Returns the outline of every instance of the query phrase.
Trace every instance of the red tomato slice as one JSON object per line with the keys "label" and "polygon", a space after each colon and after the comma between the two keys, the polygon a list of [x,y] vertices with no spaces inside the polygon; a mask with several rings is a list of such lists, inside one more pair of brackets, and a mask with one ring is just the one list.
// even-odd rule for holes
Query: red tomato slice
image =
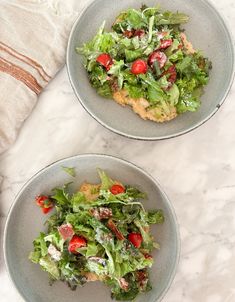
{"label": "red tomato slice", "polygon": [[53,204],[49,196],[41,195],[39,196],[37,196],[35,200],[38,206],[42,208],[42,211],[45,215],[46,214],[50,211],[51,211],[54,205]]}
{"label": "red tomato slice", "polygon": [[61,225],[58,229],[59,232],[61,236],[64,240],[66,240],[72,237],[74,234],[73,228],[71,224],[67,223],[68,224]]}
{"label": "red tomato slice", "polygon": [[123,35],[128,38],[131,38],[133,36],[134,32],[129,30],[127,30],[123,32]]}
{"label": "red tomato slice", "polygon": [[141,234],[139,233],[130,233],[128,236],[128,240],[137,248],[139,248],[140,247],[143,240]]}
{"label": "red tomato slice", "polygon": [[161,40],[161,44],[159,48],[160,49],[165,49],[172,45],[173,42],[172,39],[167,39],[165,40]]}
{"label": "red tomato slice", "polygon": [[52,210],[53,208],[53,206],[49,207],[42,207],[42,211],[45,215],[46,214]]}
{"label": "red tomato slice", "polygon": [[77,250],[78,248],[85,247],[87,244],[85,239],[84,238],[77,235],[74,235],[70,241],[69,244],[68,248],[69,252],[74,253],[78,253]]}
{"label": "red tomato slice", "polygon": [[172,83],[172,84],[176,81],[177,75],[177,74],[176,70],[175,65],[170,66],[168,69],[168,73],[170,74],[170,78],[169,76],[168,81]]}
{"label": "red tomato slice", "polygon": [[116,184],[114,185],[110,188],[110,192],[114,195],[120,194],[125,192],[125,188],[121,185]]}
{"label": "red tomato slice", "polygon": [[44,205],[44,201],[49,200],[49,197],[44,195],[40,195],[36,197],[35,200],[37,205],[41,207]]}
{"label": "red tomato slice", "polygon": [[131,68],[131,72],[136,75],[139,74],[145,74],[147,72],[148,66],[147,68],[147,63],[143,60],[141,59],[139,59],[135,61],[132,64]]}
{"label": "red tomato slice", "polygon": [[97,58],[96,61],[106,68],[108,70],[110,69],[113,63],[113,61],[110,55],[106,53],[102,53],[104,54],[100,54]]}
{"label": "red tomato slice", "polygon": [[141,29],[137,29],[139,30],[135,30],[134,35],[135,36],[141,37],[145,35],[145,31]]}
{"label": "red tomato slice", "polygon": [[157,60],[159,63],[159,67],[162,68],[165,64],[167,60],[167,56],[163,52],[159,51],[155,51],[151,53],[148,58],[148,63],[152,68],[154,63]]}

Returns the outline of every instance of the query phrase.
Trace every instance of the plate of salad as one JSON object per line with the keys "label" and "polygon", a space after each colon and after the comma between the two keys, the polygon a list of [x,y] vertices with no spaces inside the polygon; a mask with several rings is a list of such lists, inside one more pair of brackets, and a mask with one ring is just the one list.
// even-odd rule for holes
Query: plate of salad
{"label": "plate of salad", "polygon": [[178,228],[174,211],[167,197],[155,180],[141,169],[130,163],[120,159],[104,155],[93,155],[76,156],[55,163],[36,174],[24,187],[18,195],[14,204],[10,211],[5,230],[4,245],[5,259],[11,278],[24,299],[31,302],[38,301],[83,301],[92,302],[94,298],[98,301],[159,301],[164,296],[174,277],[179,257],[179,237]]}
{"label": "plate of salad", "polygon": [[[139,1],[120,1],[114,5],[108,1],[95,0],[82,14],[73,27],[68,46],[67,61],[68,70],[73,89],[86,110],[103,125],[120,134],[134,138],[151,140],[171,137],[187,132],[200,125],[216,111],[225,97],[231,84],[233,73],[233,49],[228,31],[215,9],[204,0],[196,1],[163,1],[146,1],[144,5]],[[218,35],[225,41],[218,51]],[[210,30],[210,40],[205,34],[205,27]],[[222,62],[226,65],[221,68],[221,55],[227,59]],[[85,25],[91,17],[93,22],[88,26]],[[223,77],[227,72],[226,81]]]}

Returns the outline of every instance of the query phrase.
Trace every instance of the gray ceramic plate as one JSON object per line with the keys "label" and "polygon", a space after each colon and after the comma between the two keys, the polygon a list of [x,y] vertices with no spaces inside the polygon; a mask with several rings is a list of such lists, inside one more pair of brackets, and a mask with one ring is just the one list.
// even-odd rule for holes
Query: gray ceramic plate
{"label": "gray ceramic plate", "polygon": [[[210,118],[219,108],[225,99],[231,86],[234,72],[234,57],[232,40],[229,32],[223,20],[217,10],[206,0],[144,0],[121,0],[117,1],[103,0],[94,0],[80,16],[73,27],[68,44],[67,57],[67,67],[71,83],[76,95],[85,109],[101,124],[111,130],[117,133],[131,138],[149,140],[156,140],[174,137],[189,132],[202,124]],[[85,69],[82,64],[82,56],[75,53],[75,47],[80,46],[85,42],[91,39],[97,31],[98,27],[106,20],[106,27],[109,31],[113,21],[119,12],[131,7],[135,8],[139,8],[143,2],[149,6],[153,6],[159,3],[162,8],[175,11],[178,10],[184,12],[190,16],[190,21],[185,27],[187,35],[192,42],[195,48],[203,50],[204,54],[211,59],[213,66],[209,83],[202,98],[202,105],[199,111],[195,113],[186,113],[167,123],[159,124],[149,121],[144,121],[129,108],[124,108],[117,104],[113,101],[105,99],[97,95],[96,91],[90,86]]]}
{"label": "gray ceramic plate", "polygon": [[[113,178],[120,180],[124,183],[134,185],[147,193],[149,198],[144,204],[146,208],[154,209],[159,208],[163,209],[165,214],[165,220],[164,224],[153,228],[153,233],[157,239],[161,246],[161,250],[154,253],[155,263],[151,271],[151,278],[153,286],[153,290],[147,294],[140,297],[137,301],[147,302],[160,301],[169,287],[174,277],[179,257],[180,249],[180,242],[177,222],[174,211],[167,197],[158,184],[154,179],[141,169],[130,163],[117,158],[105,155],[96,155],[80,155],[59,161],[47,167],[39,172],[32,178],[28,182],[22,189],[16,198],[15,202],[10,211],[5,228],[4,245],[5,259],[9,273],[14,284],[24,299],[29,302],[92,302],[96,301],[111,302],[110,293],[106,287],[98,282],[87,284],[84,288],[79,288],[75,291],[71,291],[66,285],[60,282],[55,283],[52,287],[49,286],[47,273],[40,270],[39,266],[32,263],[28,260],[28,255],[32,248],[32,241],[37,236],[40,231],[46,230],[43,224],[46,218],[39,210],[34,201],[35,196],[41,193],[48,194],[52,188],[74,180],[74,190],[85,180],[92,182],[98,182],[96,168],[99,167],[103,169]],[[61,168],[61,166],[75,167],[77,176],[73,178],[66,174]]]}

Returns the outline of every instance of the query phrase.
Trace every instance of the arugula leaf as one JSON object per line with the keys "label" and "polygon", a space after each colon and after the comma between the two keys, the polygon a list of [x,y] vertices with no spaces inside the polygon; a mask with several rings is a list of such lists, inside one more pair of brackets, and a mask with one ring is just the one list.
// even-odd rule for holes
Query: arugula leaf
{"label": "arugula leaf", "polygon": [[197,111],[200,106],[200,100],[196,97],[194,97],[191,93],[187,93],[182,96],[181,96],[177,105],[176,105],[178,114],[179,113],[183,113],[187,111],[189,111],[193,112]]}
{"label": "arugula leaf", "polygon": [[155,25],[171,25],[187,23],[189,19],[189,18],[186,14],[177,12],[178,13],[174,13],[169,11],[165,11],[165,12],[158,14],[156,18],[155,19]]}
{"label": "arugula leaf", "polygon": [[148,98],[150,102],[150,104],[155,104],[160,103],[165,100],[165,95],[164,91],[160,88],[160,86],[150,73],[145,74],[147,75],[140,75],[140,77],[144,83],[145,83],[149,86],[147,86]]}
{"label": "arugula leaf", "polygon": [[114,183],[112,179],[103,171],[99,169],[97,169],[99,176],[101,180],[101,190],[108,190]]}
{"label": "arugula leaf", "polygon": [[80,210],[79,212],[74,214],[72,213],[68,214],[66,217],[66,222],[71,224],[72,225],[75,232],[81,235],[87,239],[92,240],[90,241],[94,240],[95,236],[95,233],[91,225],[90,226],[90,221],[89,221],[91,216],[89,212],[85,210]]}
{"label": "arugula leaf", "polygon": [[106,98],[108,98],[112,97],[112,90],[109,83],[107,82],[106,81],[103,85],[97,88],[97,93],[102,96]]}
{"label": "arugula leaf", "polygon": [[82,206],[87,203],[86,197],[85,197],[84,193],[80,192],[76,192],[75,195],[74,193],[71,199],[71,203],[72,203],[73,210],[75,213],[80,211],[81,206]]}
{"label": "arugula leaf", "polygon": [[73,167],[66,167],[62,166],[62,169],[68,174],[73,177],[77,176],[76,175],[75,168]]}
{"label": "arugula leaf", "polygon": [[182,50],[179,50],[175,52],[168,57],[168,59],[172,62],[176,62],[182,60],[183,60],[184,55],[183,54]]}
{"label": "arugula leaf", "polygon": [[40,232],[40,234],[33,242],[34,247],[34,251],[35,253],[30,254],[30,259],[34,262],[38,263],[40,257],[43,257],[47,255],[48,253],[48,249],[46,243],[44,239],[46,235],[42,232]]}
{"label": "arugula leaf", "polygon": [[130,197],[134,199],[145,199],[147,198],[147,194],[142,192],[138,189],[130,186],[126,186],[126,192],[125,192],[128,197]]}
{"label": "arugula leaf", "polygon": [[139,290],[137,286],[137,281],[134,273],[130,273],[125,276],[125,279],[128,283],[128,290],[126,291],[122,289],[121,288],[119,283],[118,280],[113,279],[109,279],[105,281],[107,285],[111,287],[112,296],[111,294],[112,299],[124,301],[130,301],[135,299],[139,292]]}
{"label": "arugula leaf", "polygon": [[68,188],[71,183],[68,183],[63,186],[64,187],[58,188],[54,188],[52,191],[55,193],[52,196],[53,199],[56,200],[56,206],[64,208],[62,207],[68,208],[70,205],[70,197],[68,192]]}
{"label": "arugula leaf", "polygon": [[147,21],[145,17],[138,11],[134,9],[128,9],[126,13],[125,20],[131,28],[136,29],[142,28],[147,26]]}
{"label": "arugula leaf", "polygon": [[140,291],[136,288],[131,288],[131,290],[127,291],[127,292],[123,290],[122,291],[119,287],[119,290],[115,292],[112,293],[112,298],[113,298],[118,301],[120,300],[121,301],[131,301],[135,299],[139,292]]}
{"label": "arugula leaf", "polygon": [[191,56],[186,56],[182,61],[176,64],[177,71],[183,74],[191,73],[191,69],[192,61],[193,61]]}
{"label": "arugula leaf", "polygon": [[148,214],[147,220],[148,224],[162,224],[164,221],[164,215],[162,210],[152,210],[154,211],[149,211]]}

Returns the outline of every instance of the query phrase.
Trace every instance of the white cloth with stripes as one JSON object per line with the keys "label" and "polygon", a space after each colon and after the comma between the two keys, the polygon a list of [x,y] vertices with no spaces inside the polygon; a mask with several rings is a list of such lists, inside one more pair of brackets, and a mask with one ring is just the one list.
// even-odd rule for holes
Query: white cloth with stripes
{"label": "white cloth with stripes", "polygon": [[38,96],[42,90],[55,75],[65,62],[65,56],[68,37],[73,23],[77,15],[73,8],[74,1],[64,0],[4,0],[0,2],[0,154],[4,151],[14,142],[23,123],[29,115],[37,102]]}

